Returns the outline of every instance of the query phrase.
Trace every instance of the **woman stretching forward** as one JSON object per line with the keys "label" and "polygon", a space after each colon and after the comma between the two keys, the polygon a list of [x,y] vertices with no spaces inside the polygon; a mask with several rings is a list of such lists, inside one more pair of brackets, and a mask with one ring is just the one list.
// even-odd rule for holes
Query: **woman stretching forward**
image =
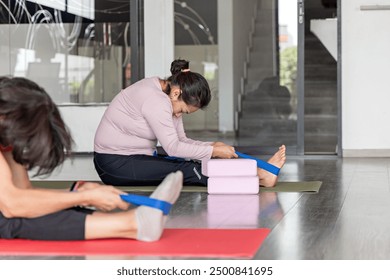
{"label": "woman stretching forward", "polygon": [[[171,75],[167,80],[156,77],[146,78],[122,90],[112,101],[106,111],[100,123],[95,136],[95,143],[94,164],[99,176],[104,183],[114,185],[158,185],[167,174],[179,170],[184,173],[184,185],[207,185],[207,177],[201,173],[201,160],[213,158],[237,158],[234,148],[221,142],[207,142],[197,141],[187,138],[184,130],[182,115],[192,113],[207,106],[211,99],[209,85],[203,76],[189,69],[189,62],[184,60],[174,60],[171,65]],[[258,173],[261,185],[268,187],[273,187],[277,181],[278,176],[259,168]],[[284,145],[267,162],[280,168],[284,165],[286,158],[286,149]],[[155,156],[157,141],[170,157],[190,159],[188,160],[174,159]]]}
{"label": "woman stretching forward", "polygon": [[[111,186],[105,186],[94,183],[85,183],[76,191],[33,188],[29,179],[27,171],[36,168],[37,175],[48,174],[63,161],[70,152],[72,140],[56,106],[46,92],[32,81],[22,78],[14,78],[0,77],[0,233],[0,238],[20,238],[42,240],[77,240],[103,238],[132,238],[144,241],[154,241],[159,239],[163,231],[166,217],[159,209],[143,206],[128,211],[129,204],[119,197],[123,192]],[[182,172],[170,173],[150,197],[173,204],[179,196],[182,186]],[[87,210],[76,206],[92,206],[102,211]],[[118,212],[104,213],[115,209],[122,209]]]}

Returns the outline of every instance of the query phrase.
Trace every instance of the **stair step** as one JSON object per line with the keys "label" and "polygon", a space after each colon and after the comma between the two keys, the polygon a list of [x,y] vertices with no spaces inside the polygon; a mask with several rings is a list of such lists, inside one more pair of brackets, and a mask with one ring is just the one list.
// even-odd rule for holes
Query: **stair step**
{"label": "stair step", "polygon": [[305,61],[305,65],[308,64],[330,64],[337,65],[337,63],[336,61],[327,50],[312,50],[308,49],[307,51],[305,48],[305,53],[304,57]]}
{"label": "stair step", "polygon": [[242,101],[243,105],[245,103],[260,105],[265,103],[270,105],[272,103],[282,103],[286,102],[290,100],[290,96],[284,95],[278,95],[278,92],[276,91],[265,92],[265,91],[258,90],[253,92],[249,93],[243,97]]}
{"label": "stair step", "polygon": [[247,80],[247,81],[245,85],[245,93],[250,93],[256,90],[256,88],[257,90],[261,81],[255,80]]}
{"label": "stair step", "polygon": [[320,81],[331,81],[337,83],[337,74],[336,69],[329,69],[317,67],[309,67],[305,66],[305,79],[309,81],[311,80]]}
{"label": "stair step", "polygon": [[248,66],[253,67],[263,67],[270,66],[270,68],[273,64],[272,56],[268,55],[268,54],[261,51],[252,51],[249,56],[249,62]]}
{"label": "stair step", "polygon": [[247,80],[250,81],[258,81],[260,82],[265,78],[273,75],[271,69],[267,68],[259,67],[248,67],[247,72]]}
{"label": "stair step", "polygon": [[254,35],[261,35],[268,34],[272,33],[272,27],[271,25],[267,23],[262,20],[263,21],[256,21],[255,24]]}
{"label": "stair step", "polygon": [[285,98],[287,99],[270,101],[259,102],[253,103],[255,102],[243,102],[242,105],[242,109],[244,112],[244,114],[254,112],[254,113],[259,112],[272,112],[279,111],[287,107],[290,108],[290,99]]}
{"label": "stair step", "polygon": [[259,7],[257,11],[257,17],[255,22],[258,23],[258,22],[260,23],[262,22],[267,23],[272,22],[273,15],[273,11],[269,9],[266,9]]}
{"label": "stair step", "polygon": [[272,38],[263,36],[259,37],[253,37],[252,40],[252,47],[253,51],[262,51],[267,53],[271,53],[273,49],[274,45],[273,46]]}
{"label": "stair step", "polygon": [[333,81],[305,81],[305,99],[309,97],[328,98],[326,97],[336,98],[337,96],[337,82]]}
{"label": "stair step", "polygon": [[296,146],[297,144],[297,136],[295,135],[269,135],[259,134],[259,136],[255,136],[249,135],[250,136],[242,135],[240,133],[240,138],[238,141],[238,145],[241,146],[251,146],[272,147],[277,147],[283,145],[283,144],[290,147],[292,146]]}
{"label": "stair step", "polygon": [[[274,133],[278,132],[283,133],[295,133],[297,128],[296,120],[292,120],[277,118],[271,118],[264,116],[262,117],[254,118],[250,118],[242,117],[239,123],[240,131],[248,134],[252,133],[256,135],[258,131],[266,131]],[[318,135],[337,135],[338,127],[337,119],[334,115],[333,118],[325,118],[320,116],[315,118],[305,118],[305,134]]]}
{"label": "stair step", "polygon": [[337,115],[337,99],[336,101],[334,97],[305,97],[305,114],[318,115],[324,114],[325,115]]}
{"label": "stair step", "polygon": [[328,134],[337,135],[338,128],[337,115],[305,115],[305,120],[304,124],[305,128],[305,133],[311,133]]}
{"label": "stair step", "polygon": [[321,153],[326,152],[335,153],[336,151],[337,146],[338,142],[338,138],[337,135],[323,134],[324,135],[316,134],[305,134],[305,139],[304,137],[305,145],[305,153]]}
{"label": "stair step", "polygon": [[322,43],[315,35],[313,36],[305,36],[305,50],[315,49],[324,49],[326,50],[325,46]]}
{"label": "stair step", "polygon": [[256,132],[257,130],[270,131],[285,133],[295,133],[297,125],[295,120],[291,120],[274,118],[268,118],[264,117],[262,118],[250,119],[242,118],[239,123],[240,131],[246,131],[250,133]]}

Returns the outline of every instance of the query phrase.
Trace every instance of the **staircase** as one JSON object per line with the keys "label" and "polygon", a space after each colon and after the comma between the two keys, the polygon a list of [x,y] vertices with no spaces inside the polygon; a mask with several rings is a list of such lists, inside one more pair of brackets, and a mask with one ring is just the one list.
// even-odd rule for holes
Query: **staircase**
{"label": "staircase", "polygon": [[[272,12],[259,9],[257,14],[253,36],[252,45],[248,52],[247,75],[245,81],[245,93],[241,100],[241,110],[238,121],[238,145],[256,145],[266,147],[274,147],[283,144],[295,148],[297,144],[297,129],[296,108],[291,99],[291,94],[286,88],[279,85],[279,81],[275,74],[275,53],[273,43],[273,29],[271,16]],[[304,120],[305,132],[305,154],[335,154],[337,147],[338,122],[337,117],[337,64],[331,55],[318,39],[307,29],[305,35],[305,116]]]}
{"label": "staircase", "polygon": [[242,99],[241,106],[241,111],[239,119],[238,139],[239,145],[253,145],[265,147],[274,147],[283,144],[291,146],[296,146],[296,121],[291,116],[292,109],[290,103],[291,96],[287,88],[280,86],[276,76],[275,39],[274,31],[275,27],[272,19],[273,11],[260,8],[257,12],[254,30],[252,34],[252,45],[249,49],[248,55],[247,72],[247,77],[245,80],[245,93]]}
{"label": "staircase", "polygon": [[263,79],[270,76],[273,76],[274,60],[272,55],[274,46],[273,41],[272,32],[272,25],[269,23],[273,20],[271,19],[272,13],[267,10],[258,10],[255,22],[254,29],[252,35],[252,45],[249,49],[249,59],[247,65],[247,75],[245,87],[245,94],[256,90]]}
{"label": "staircase", "polygon": [[331,55],[315,35],[308,31],[305,34],[305,124],[305,154],[319,153],[326,154],[335,154],[337,146],[338,125],[337,114],[337,63]]}

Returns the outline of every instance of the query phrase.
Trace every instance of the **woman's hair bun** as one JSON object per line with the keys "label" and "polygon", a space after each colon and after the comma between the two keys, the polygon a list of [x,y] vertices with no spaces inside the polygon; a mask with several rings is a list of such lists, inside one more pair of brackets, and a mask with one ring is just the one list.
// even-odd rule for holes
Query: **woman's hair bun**
{"label": "woman's hair bun", "polygon": [[171,66],[170,71],[172,75],[174,75],[178,73],[182,72],[182,70],[189,69],[189,61],[188,61],[181,59],[175,59],[171,64]]}

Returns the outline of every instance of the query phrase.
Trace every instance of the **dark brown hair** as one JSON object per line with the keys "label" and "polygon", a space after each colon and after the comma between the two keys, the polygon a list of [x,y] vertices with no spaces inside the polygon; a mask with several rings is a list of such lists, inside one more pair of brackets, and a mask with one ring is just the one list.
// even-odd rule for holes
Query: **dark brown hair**
{"label": "dark brown hair", "polygon": [[182,100],[187,104],[197,107],[201,109],[207,106],[211,99],[211,94],[208,82],[206,80],[201,74],[194,72],[190,71],[189,66],[189,61],[181,59],[177,59],[171,63],[171,67],[170,70],[172,75],[166,80],[170,83],[166,90],[166,92],[168,95],[172,86],[178,86],[181,90],[182,94],[181,95]]}
{"label": "dark brown hair", "polygon": [[12,78],[6,77],[0,77],[0,145],[4,147],[11,146],[14,160],[18,163],[23,165],[29,170],[36,167],[37,171],[35,175],[47,174],[51,172],[64,161],[66,157],[71,151],[72,139],[68,130],[62,119],[58,109],[44,89],[28,79],[16,77]]}

